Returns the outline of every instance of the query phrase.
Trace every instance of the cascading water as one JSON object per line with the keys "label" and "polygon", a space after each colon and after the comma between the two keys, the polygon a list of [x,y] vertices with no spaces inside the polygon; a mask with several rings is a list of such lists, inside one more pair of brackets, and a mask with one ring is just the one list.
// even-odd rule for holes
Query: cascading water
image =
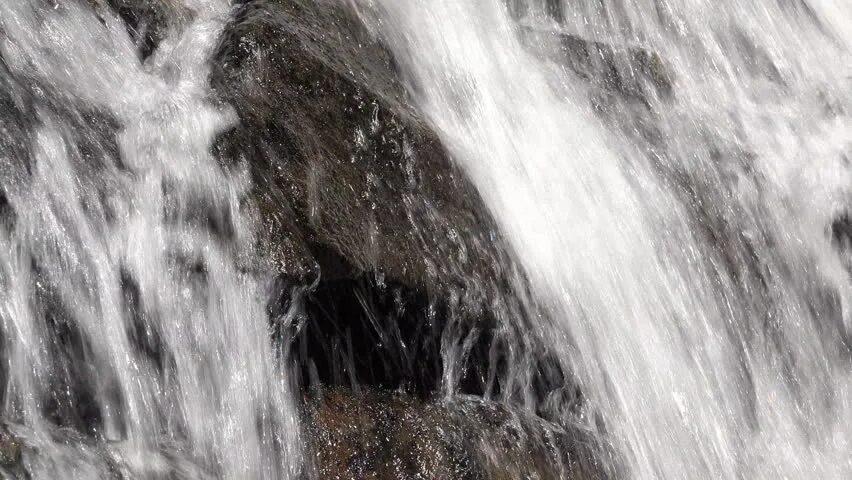
{"label": "cascading water", "polygon": [[[412,95],[470,177],[508,237],[536,293],[536,300],[549,313],[530,334],[538,336],[577,377],[588,403],[583,418],[616,452],[612,472],[631,478],[848,478],[852,473],[852,397],[849,360],[850,284],[842,239],[831,239],[832,222],[850,205],[852,127],[850,5],[842,1],[551,1],[364,0],[358,3],[363,17],[393,50],[410,81]],[[612,45],[612,59],[593,49],[585,60],[606,65],[609,74],[638,79],[639,66],[624,52],[641,47],[651,63],[663,62],[674,83],[671,96],[648,89],[633,103],[613,99],[552,59],[560,55],[556,41],[571,35]]]}
{"label": "cascading water", "polygon": [[[187,478],[289,478],[300,464],[297,416],[290,389],[270,346],[262,280],[249,272],[253,233],[249,217],[240,210],[248,177],[222,168],[209,152],[214,135],[233,122],[233,113],[210,103],[207,87],[207,60],[230,11],[229,1],[187,1],[178,6],[191,12],[192,22],[170,35],[143,64],[123,23],[111,14],[97,16],[86,2],[0,1],[0,75],[14,74],[6,86],[13,104],[28,111],[28,136],[20,149],[2,149],[2,184],[7,203],[2,233],[0,314],[7,383],[3,398],[3,418],[28,427],[18,433],[41,453],[24,461],[35,478],[103,478],[116,473],[155,478],[167,474]],[[53,425],[87,429],[101,442],[87,450],[71,449]],[[117,139],[98,134],[98,120],[118,127]],[[106,449],[108,461],[96,449]]]}
{"label": "cascading water", "polygon": [[[505,339],[494,333],[490,370],[484,396],[531,407],[557,425],[548,424],[539,447],[552,450],[565,433],[592,432],[598,461],[616,478],[847,478],[852,476],[852,299],[850,230],[852,119],[852,7],[842,0],[631,0],[354,0],[346,2],[394,54],[392,63],[408,78],[412,98],[476,187],[510,243],[524,274],[493,307],[524,305]],[[0,418],[29,446],[22,461],[33,478],[293,478],[307,473],[296,395],[272,332],[292,328],[290,310],[270,329],[266,280],[258,269],[249,172],[213,157],[210,144],[237,121],[231,108],[214,102],[208,84],[209,59],[231,12],[229,0],[154,1],[181,19],[144,60],[127,25],[113,14],[102,0],[0,0],[0,352],[4,385]],[[309,31],[313,25],[340,20],[324,0],[244,1],[240,27],[261,33],[239,37],[226,57],[258,78],[230,78],[248,90],[246,111],[262,126],[267,105],[264,96],[296,91],[322,101],[307,130],[319,138],[350,133],[326,117],[327,86],[354,97],[340,113],[356,125],[363,98],[356,80],[386,60],[381,48],[356,49],[345,34]],[[445,403],[412,423],[438,422],[440,432],[457,441],[459,434],[437,411],[502,423],[487,402],[468,407],[453,398],[477,339],[460,320],[442,332],[425,332],[441,338]],[[378,121],[383,95],[374,96],[369,128],[391,159],[402,150],[411,186],[415,159],[403,130],[401,148]],[[539,396],[536,361],[560,363],[552,370],[572,373],[578,383]],[[360,290],[353,292],[382,341],[396,341],[408,367],[419,360],[395,325],[387,338]],[[306,17],[290,25],[282,48],[304,49],[281,60],[259,46],[277,23],[301,16]],[[475,439],[467,453],[500,465],[500,439]],[[308,184],[325,174],[332,158],[308,168]],[[524,420],[504,429],[520,446]],[[383,58],[340,66],[366,50]],[[338,422],[346,428],[373,420],[367,415]],[[401,293],[393,302],[394,315],[407,315]],[[343,369],[354,378],[358,359],[347,358]],[[440,440],[417,452],[438,457]],[[365,147],[365,132],[356,127],[353,146]],[[435,330],[434,311],[429,303],[424,324]],[[511,323],[514,313],[507,308],[492,316]],[[343,443],[331,443],[332,457],[342,457]],[[355,470],[364,467],[355,456],[342,461]],[[5,454],[5,428],[0,428],[0,458]],[[468,460],[447,471],[472,471]],[[341,153],[310,144],[321,156]],[[344,173],[334,186],[352,189]],[[370,173],[367,184],[378,187],[383,180]],[[411,467],[395,457],[389,469]],[[415,426],[398,436],[409,442]],[[283,64],[288,78],[274,78]],[[334,288],[322,300],[336,302]]]}

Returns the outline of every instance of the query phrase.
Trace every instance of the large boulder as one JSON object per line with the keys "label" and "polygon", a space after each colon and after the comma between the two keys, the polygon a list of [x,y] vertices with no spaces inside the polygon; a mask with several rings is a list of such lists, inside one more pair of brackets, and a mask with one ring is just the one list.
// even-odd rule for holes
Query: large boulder
{"label": "large boulder", "polygon": [[596,41],[591,41],[574,34],[525,26],[520,26],[519,30],[521,38],[529,48],[560,65],[601,92],[623,99],[637,101],[647,106],[651,95],[668,99],[673,94],[674,80],[672,73],[658,53],[640,46],[622,46]]}
{"label": "large boulder", "polygon": [[469,291],[477,278],[498,278],[496,257],[502,249],[494,224],[471,185],[453,164],[436,135],[409,106],[390,52],[374,39],[344,2],[325,0],[255,0],[240,6],[214,57],[211,84],[221,99],[235,108],[241,121],[238,127],[221,138],[217,148],[222,158],[244,160],[252,169],[261,219],[271,238],[271,252],[286,273],[301,275],[319,265],[324,278],[348,277],[355,272],[375,272],[434,293],[454,287]]}
{"label": "large boulder", "polygon": [[[216,152],[225,164],[249,166],[254,186],[252,197],[261,229],[259,237],[267,267],[279,273],[270,310],[272,318],[283,317],[300,291],[308,317],[302,322],[275,325],[275,331],[289,348],[304,378],[335,385],[364,382],[383,388],[401,387],[426,395],[442,382],[443,348],[471,337],[478,359],[466,375],[470,384],[484,383],[489,339],[498,322],[490,314],[490,306],[502,299],[510,283],[506,278],[510,261],[494,222],[471,184],[455,165],[437,136],[412,107],[390,51],[370,33],[348,3],[334,0],[252,0],[238,5],[212,60],[211,86],[220,100],[235,109],[240,122],[216,141]],[[482,392],[481,384],[464,390]]]}

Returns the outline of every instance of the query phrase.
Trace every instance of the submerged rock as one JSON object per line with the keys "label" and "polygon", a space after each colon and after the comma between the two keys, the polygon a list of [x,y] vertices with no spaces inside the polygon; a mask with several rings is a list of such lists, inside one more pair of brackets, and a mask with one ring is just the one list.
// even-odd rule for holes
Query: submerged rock
{"label": "submerged rock", "polygon": [[[595,88],[597,92],[623,100],[637,102],[647,107],[651,96],[666,98],[672,97],[674,90],[674,78],[662,57],[652,50],[635,46],[621,46],[586,39],[576,35],[559,31],[541,30],[527,26],[520,26],[520,37],[528,48],[561,66]],[[599,103],[601,99],[596,99],[594,103]]]}
{"label": "submerged rock", "polygon": [[[80,434],[70,429],[52,428],[37,434],[25,426],[11,424],[0,429],[0,478],[12,480],[22,480],[34,478],[97,478],[108,480],[212,478],[211,474],[195,461],[186,448],[168,440],[145,445],[105,441]],[[45,442],[44,434],[50,440]]]}
{"label": "submerged rock", "polygon": [[144,59],[151,55],[160,43],[170,32],[186,24],[193,13],[184,4],[176,0],[88,0],[98,7],[108,6],[121,17],[125,24],[129,33],[136,43],[140,57]]}

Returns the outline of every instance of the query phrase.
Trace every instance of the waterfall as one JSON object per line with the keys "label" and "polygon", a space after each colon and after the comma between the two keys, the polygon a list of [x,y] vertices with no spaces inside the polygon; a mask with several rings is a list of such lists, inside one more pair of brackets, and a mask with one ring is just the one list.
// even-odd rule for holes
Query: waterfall
{"label": "waterfall", "polygon": [[[565,421],[586,423],[616,452],[610,470],[627,478],[846,478],[852,475],[852,400],[849,343],[852,321],[848,240],[832,234],[850,206],[852,126],[850,8],[847,1],[710,0],[561,1],[364,0],[356,2],[365,21],[391,48],[409,82],[411,95],[470,178],[505,233],[535,292],[534,307],[546,312],[529,334],[536,336],[575,374],[588,401],[576,419],[565,405]],[[577,57],[610,76],[599,83],[569,67],[564,48],[582,41],[586,47]],[[652,85],[654,76],[664,76],[671,89]]]}
{"label": "waterfall", "polygon": [[[458,472],[487,476],[510,464],[506,472],[551,463],[565,475],[585,469],[627,479],[851,478],[852,461],[852,3],[835,0],[150,0],[159,9],[137,25],[118,14],[149,3],[132,0],[1,0],[0,10],[0,477],[14,477],[6,448],[18,441],[26,478],[161,478],[294,479],[329,471]],[[156,14],[170,17],[151,45],[144,33]],[[265,253],[267,235],[288,237]],[[272,271],[263,262],[293,252]],[[420,391],[401,392],[413,375]],[[476,233],[463,231],[480,221],[489,225]],[[230,141],[228,154],[213,147]]]}
{"label": "waterfall", "polygon": [[[230,12],[227,0],[171,2],[192,20],[174,30],[144,62],[123,23],[105,8],[98,13],[85,1],[14,0],[0,3],[0,81],[12,104],[26,112],[20,126],[25,135],[18,147],[0,149],[5,212],[0,233],[0,321],[7,382],[2,397],[3,419],[27,426],[16,432],[41,454],[24,460],[34,478],[103,478],[116,474],[159,478],[166,474],[187,478],[290,478],[301,463],[295,399],[270,343],[265,306],[265,280],[251,271],[253,232],[251,218],[241,208],[249,183],[246,171],[221,165],[210,154],[213,137],[235,121],[232,110],[212,102],[207,85],[208,59]],[[74,427],[102,441],[89,447],[72,449],[66,437]]]}

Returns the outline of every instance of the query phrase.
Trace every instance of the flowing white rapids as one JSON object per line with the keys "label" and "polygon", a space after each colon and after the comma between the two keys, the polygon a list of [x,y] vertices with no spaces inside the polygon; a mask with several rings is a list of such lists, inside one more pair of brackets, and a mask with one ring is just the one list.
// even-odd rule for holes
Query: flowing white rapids
{"label": "flowing white rapids", "polygon": [[[228,0],[185,0],[193,21],[170,37],[143,64],[123,23],[109,13],[100,19],[85,2],[0,1],[0,56],[18,79],[26,79],[35,95],[27,158],[2,158],[4,189],[15,218],[0,231],[0,315],[7,380],[2,417],[31,428],[17,433],[35,446],[40,455],[24,459],[35,478],[105,478],[118,472],[156,478],[290,478],[299,463],[298,419],[291,392],[270,346],[262,283],[240,266],[252,245],[252,228],[239,206],[248,185],[247,176],[225,171],[209,153],[213,136],[234,121],[230,110],[215,107],[208,99],[207,63],[231,9]],[[104,445],[71,449],[52,425],[57,418],[69,423],[80,410],[87,412],[83,422]],[[99,116],[119,126],[114,150],[92,130],[76,129],[71,121]],[[53,343],[57,335],[75,348],[77,358]],[[44,99],[58,98],[64,112]]]}
{"label": "flowing white rapids", "polygon": [[[852,54],[852,5],[844,0],[710,0],[554,1],[365,0],[358,3],[365,18],[393,50],[412,87],[412,95],[471,178],[509,240],[548,315],[533,331],[577,374],[588,403],[587,421],[613,449],[616,474],[629,478],[850,478],[852,472],[852,383],[848,341],[852,318],[847,249],[831,241],[831,222],[852,205]],[[567,34],[611,45],[613,49],[639,48],[658,54],[674,80],[672,98],[647,91],[645,113],[659,133],[655,144],[640,138],[640,115],[630,108],[595,114],[588,98],[601,93],[555,61],[546,41]],[[613,61],[625,76],[638,67],[618,57]],[[527,31],[537,32],[531,45],[520,38]]]}

